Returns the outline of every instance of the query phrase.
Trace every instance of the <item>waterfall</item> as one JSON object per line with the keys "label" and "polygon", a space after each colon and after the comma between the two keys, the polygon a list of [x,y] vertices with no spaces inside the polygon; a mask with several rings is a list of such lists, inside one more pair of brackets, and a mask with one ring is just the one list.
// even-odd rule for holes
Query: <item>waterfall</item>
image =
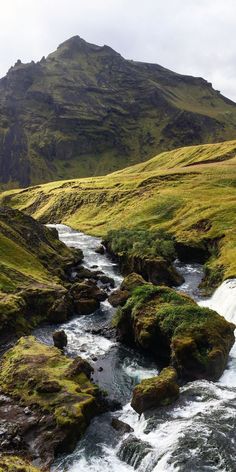
{"label": "waterfall", "polygon": [[198,302],[200,306],[208,307],[216,311],[227,319],[228,321],[236,323],[236,279],[228,279],[221,284],[210,299]]}

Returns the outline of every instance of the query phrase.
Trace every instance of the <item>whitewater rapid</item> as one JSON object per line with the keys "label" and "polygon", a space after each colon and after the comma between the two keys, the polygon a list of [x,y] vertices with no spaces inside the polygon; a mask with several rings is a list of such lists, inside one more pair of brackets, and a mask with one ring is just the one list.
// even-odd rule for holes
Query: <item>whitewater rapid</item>
{"label": "whitewater rapid", "polygon": [[[154,363],[140,354],[113,341],[90,333],[91,328],[104,327],[115,311],[106,300],[93,315],[74,318],[65,324],[58,326],[66,331],[68,338],[67,354],[71,356],[82,355],[90,361],[95,369],[94,380],[114,398],[122,402],[122,409],[114,413],[106,413],[93,420],[86,433],[72,454],[59,457],[52,468],[52,472],[127,472],[136,470],[138,472],[236,472],[235,444],[236,440],[236,346],[232,348],[228,367],[219,382],[198,381],[190,382],[181,388],[180,400],[173,406],[160,409],[150,415],[139,417],[129,404],[133,387],[142,379],[156,375],[158,371]],[[198,286],[203,274],[201,265],[184,265],[177,263],[179,269],[185,277],[185,283],[179,288],[193,297],[200,304],[214,309],[231,321],[236,321],[236,280],[225,281],[216,291],[210,300],[201,300]],[[120,285],[122,279],[115,264],[105,256],[96,253],[95,249],[100,242],[100,238],[94,238],[72,230],[65,225],[56,225],[61,240],[70,246],[82,248],[85,256],[84,265],[89,268],[96,266],[115,280],[116,288]],[[114,416],[128,423],[134,430],[133,436],[120,436],[111,426],[111,420]],[[46,343],[52,344],[51,334],[56,328],[48,325],[36,330],[35,335]]]}

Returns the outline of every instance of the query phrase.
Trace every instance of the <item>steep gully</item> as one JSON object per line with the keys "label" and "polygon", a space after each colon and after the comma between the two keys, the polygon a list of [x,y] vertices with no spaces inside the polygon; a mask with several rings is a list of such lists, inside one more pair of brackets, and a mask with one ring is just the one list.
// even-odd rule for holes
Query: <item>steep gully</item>
{"label": "steep gully", "polygon": [[[123,406],[121,410],[115,413],[108,413],[93,420],[85,435],[72,454],[60,457],[52,467],[52,472],[124,472],[128,471],[149,472],[179,471],[184,472],[232,472],[236,470],[235,442],[236,438],[236,344],[232,350],[228,367],[218,383],[203,381],[190,382],[181,388],[182,392],[180,399],[174,406],[161,409],[150,415],[139,417],[132,409],[129,403],[133,386],[142,379],[157,374],[157,367],[152,361],[134,350],[125,347],[96,333],[99,329],[104,327],[115,311],[106,300],[99,310],[90,316],[74,318],[60,327],[66,331],[68,338],[67,354],[71,356],[81,355],[89,360],[95,369],[94,380],[99,386],[107,391],[109,396],[121,402]],[[177,263],[177,268],[185,276],[185,282],[179,289],[187,293],[197,300],[199,304],[211,307],[231,321],[236,321],[236,280],[226,281],[217,290],[210,300],[201,300],[198,289],[203,273],[200,264],[184,265]],[[100,243],[99,239],[74,231],[63,225],[56,225],[61,240],[70,246],[79,247],[83,250],[85,257],[85,266],[89,268],[95,265],[107,275],[114,278],[117,288],[122,279],[115,264],[105,256],[95,253],[94,248]],[[112,428],[110,419],[115,416],[126,422],[134,429],[134,433],[122,436]],[[47,325],[36,330],[35,335],[44,342],[51,344],[54,327]]]}

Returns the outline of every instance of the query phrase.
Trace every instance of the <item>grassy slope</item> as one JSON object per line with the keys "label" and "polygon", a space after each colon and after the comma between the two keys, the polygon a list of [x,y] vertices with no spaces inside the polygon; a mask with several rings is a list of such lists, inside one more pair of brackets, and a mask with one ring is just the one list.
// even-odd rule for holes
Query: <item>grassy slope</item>
{"label": "grassy slope", "polygon": [[139,227],[154,229],[161,227],[173,233],[179,241],[194,245],[201,245],[207,240],[222,238],[220,244],[220,253],[217,258],[213,256],[210,262],[211,267],[223,267],[224,277],[236,276],[236,171],[236,141],[215,144],[187,147],[163,153],[146,162],[103,177],[81,179],[61,182],[55,182],[24,190],[9,191],[2,194],[2,203],[9,204],[26,212],[43,221],[57,222],[61,221],[91,234],[103,235],[110,229],[125,227]]}

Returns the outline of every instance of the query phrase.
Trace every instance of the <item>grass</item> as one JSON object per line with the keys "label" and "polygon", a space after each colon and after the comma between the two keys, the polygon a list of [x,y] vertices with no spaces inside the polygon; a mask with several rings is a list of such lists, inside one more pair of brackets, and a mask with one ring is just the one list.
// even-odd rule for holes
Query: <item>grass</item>
{"label": "grass", "polygon": [[149,230],[155,231],[162,229],[173,235],[178,241],[188,245],[207,247],[212,254],[208,264],[211,269],[222,273],[223,278],[236,277],[236,200],[235,196],[236,174],[236,141],[214,144],[186,147],[163,153],[146,162],[132,166],[104,177],[88,178],[54,182],[22,190],[7,191],[1,195],[1,204],[8,204],[25,212],[44,222],[62,222],[93,235],[105,236],[109,230],[125,228]]}

